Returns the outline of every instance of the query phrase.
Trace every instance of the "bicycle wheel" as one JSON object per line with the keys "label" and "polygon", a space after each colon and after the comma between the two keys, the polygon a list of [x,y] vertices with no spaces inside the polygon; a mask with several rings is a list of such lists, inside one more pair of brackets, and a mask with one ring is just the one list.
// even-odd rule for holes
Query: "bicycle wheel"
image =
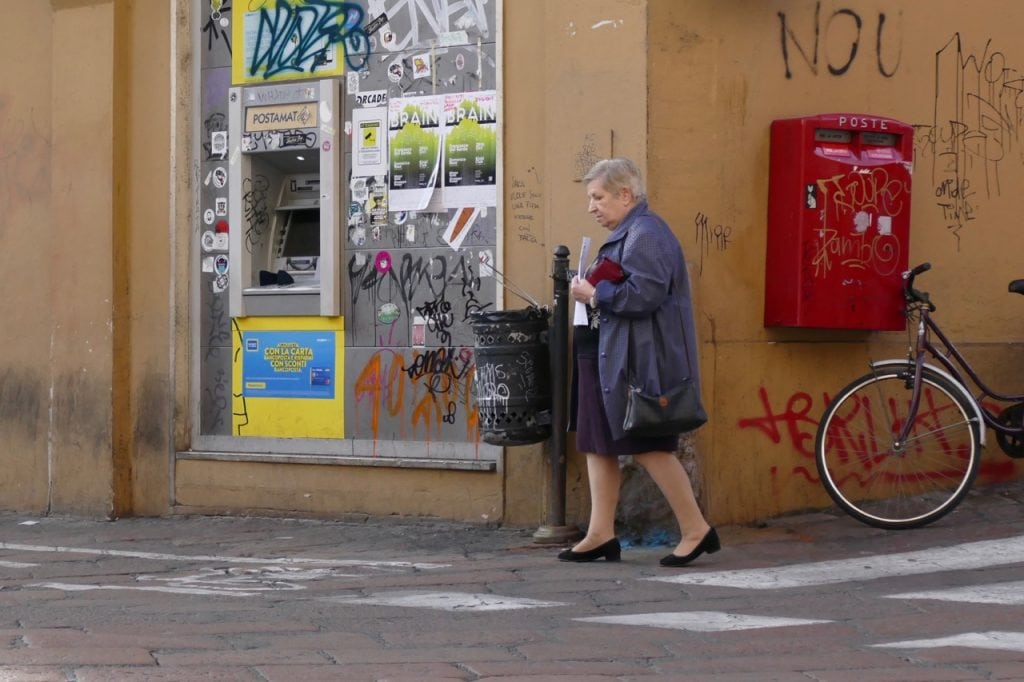
{"label": "bicycle wheel", "polygon": [[924,372],[920,406],[906,442],[900,446],[895,440],[907,419],[912,391],[912,373],[908,368],[890,367],[861,377],[843,389],[830,404],[820,421],[816,438],[816,464],[823,485],[836,504],[853,517],[868,525],[889,529],[916,528],[935,521],[954,509],[968,491],[977,473],[980,456],[980,428],[972,406],[947,379],[932,372]]}

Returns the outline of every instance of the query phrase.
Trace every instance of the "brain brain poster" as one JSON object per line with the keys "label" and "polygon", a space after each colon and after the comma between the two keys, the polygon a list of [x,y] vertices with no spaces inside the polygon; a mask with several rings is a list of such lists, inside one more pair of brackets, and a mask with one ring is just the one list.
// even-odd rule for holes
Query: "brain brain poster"
{"label": "brain brain poster", "polygon": [[443,132],[441,113],[442,96],[423,96],[393,99],[389,103],[388,120],[390,173],[388,207],[389,211],[418,211],[426,208],[438,183]]}
{"label": "brain brain poster", "polygon": [[446,123],[444,170],[444,206],[454,208],[468,206],[496,206],[497,137],[496,124],[496,91],[483,91],[474,93],[452,93],[444,96],[444,114]]}

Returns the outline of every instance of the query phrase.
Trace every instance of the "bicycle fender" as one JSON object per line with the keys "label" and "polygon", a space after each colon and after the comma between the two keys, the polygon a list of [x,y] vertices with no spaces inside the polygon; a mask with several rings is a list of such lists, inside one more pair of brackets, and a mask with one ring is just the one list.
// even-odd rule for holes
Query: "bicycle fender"
{"label": "bicycle fender", "polygon": [[[948,381],[957,391],[972,407],[979,427],[980,443],[982,447],[986,447],[986,436],[987,428],[978,402],[961,382],[943,368],[929,363],[923,363],[924,372],[930,372],[940,376]],[[905,359],[889,359],[869,363],[872,369],[882,369],[900,366],[912,371],[914,370],[914,365]]]}

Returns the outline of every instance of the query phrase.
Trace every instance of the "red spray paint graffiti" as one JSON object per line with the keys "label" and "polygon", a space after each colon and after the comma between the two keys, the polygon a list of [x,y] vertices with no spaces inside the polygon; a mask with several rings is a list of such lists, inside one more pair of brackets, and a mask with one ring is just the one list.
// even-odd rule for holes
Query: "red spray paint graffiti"
{"label": "red spray paint graffiti", "polygon": [[[815,485],[821,484],[815,466],[815,442],[819,418],[831,401],[831,397],[823,392],[819,405],[815,406],[813,397],[808,393],[800,391],[790,394],[779,410],[773,402],[764,386],[757,389],[761,412],[758,416],[738,419],[737,425],[741,429],[755,429],[763,434],[772,444],[787,447],[796,453],[802,461],[791,468],[790,473]],[[863,442],[848,431],[844,430],[843,425],[853,419],[853,414],[845,416],[846,421],[840,421],[836,437],[849,443],[850,453],[870,453],[867,457],[858,455],[863,473],[868,472],[885,453],[885,446],[878,442]],[[992,483],[1011,479],[1016,474],[1013,460],[983,458],[979,468],[978,482]],[[936,422],[941,419],[943,408],[935,406],[930,392],[926,390],[916,429],[927,430],[935,427]],[[894,414],[867,415],[869,419],[892,420],[896,418]],[[777,468],[772,466],[772,474],[777,476]],[[927,470],[917,474],[928,476]],[[942,476],[941,470],[932,475]]]}

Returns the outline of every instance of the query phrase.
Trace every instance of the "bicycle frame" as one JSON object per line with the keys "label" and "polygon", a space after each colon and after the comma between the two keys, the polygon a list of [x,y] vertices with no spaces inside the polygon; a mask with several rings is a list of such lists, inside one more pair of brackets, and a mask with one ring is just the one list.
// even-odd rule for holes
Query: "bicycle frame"
{"label": "bicycle frame", "polygon": [[[996,391],[987,385],[965,357],[931,317],[929,303],[916,303],[908,306],[908,313],[912,316],[915,312],[918,316],[916,344],[906,361],[914,366],[913,387],[907,421],[902,427],[898,439],[899,444],[906,442],[919,408],[921,397],[921,378],[926,367],[925,356],[929,355],[941,364],[949,378],[963,388],[963,393],[977,408],[977,414],[984,424],[1005,435],[1013,437],[1024,437],[1024,426],[1014,427],[1000,424],[996,417],[982,402],[985,397],[1002,402],[1024,402],[1024,394],[1006,394]],[[980,390],[980,396],[974,396],[964,376],[965,372],[972,384]],[[980,433],[983,446],[985,437],[983,428]],[[933,342],[932,335],[938,339],[941,345]]]}

